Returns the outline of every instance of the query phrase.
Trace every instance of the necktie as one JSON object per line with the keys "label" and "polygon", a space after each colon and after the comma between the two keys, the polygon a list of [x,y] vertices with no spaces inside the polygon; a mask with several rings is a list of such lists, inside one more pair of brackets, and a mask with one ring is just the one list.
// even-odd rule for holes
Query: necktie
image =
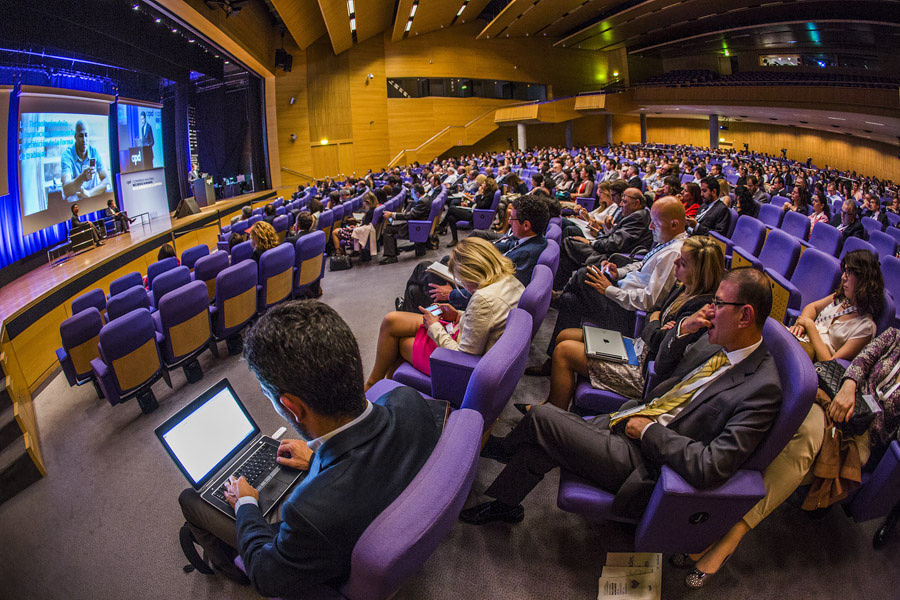
{"label": "necktie", "polygon": [[625,419],[635,416],[644,416],[654,418],[682,405],[690,401],[700,386],[696,384],[703,379],[712,375],[720,369],[729,365],[728,359],[725,353],[720,350],[709,359],[689,377],[680,382],[667,392],[658,398],[640,407],[626,411],[613,413],[610,417],[610,428]]}

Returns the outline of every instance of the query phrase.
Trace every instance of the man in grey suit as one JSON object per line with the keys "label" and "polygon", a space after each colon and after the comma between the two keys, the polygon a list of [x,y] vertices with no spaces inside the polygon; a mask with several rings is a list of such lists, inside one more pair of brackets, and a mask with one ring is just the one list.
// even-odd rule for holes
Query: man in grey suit
{"label": "man in grey suit", "polygon": [[[718,288],[714,303],[676,325],[668,334],[657,357],[657,373],[663,380],[646,397],[648,402],[627,401],[618,412],[588,420],[546,404],[533,407],[506,438],[491,438],[481,454],[508,464],[485,493],[496,500],[462,511],[461,520],[478,525],[494,521],[519,522],[525,514],[520,503],[549,470],[559,466],[616,495],[612,507],[618,515],[637,517],[644,511],[662,466],[667,465],[694,487],[707,488],[722,484],[737,471],[764,438],[778,414],[782,398],[780,379],[773,359],[762,343],[762,329],[771,308],[771,291],[764,273],[745,267],[728,273]],[[709,327],[708,335],[686,348],[686,333],[699,326]]]}

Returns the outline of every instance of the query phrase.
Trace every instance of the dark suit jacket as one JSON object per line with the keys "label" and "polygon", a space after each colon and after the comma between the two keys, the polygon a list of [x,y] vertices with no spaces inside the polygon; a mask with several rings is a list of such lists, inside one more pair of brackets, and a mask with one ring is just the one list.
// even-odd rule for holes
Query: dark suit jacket
{"label": "dark suit jacket", "polygon": [[697,219],[697,224],[692,233],[694,235],[707,235],[711,230],[727,236],[731,216],[728,207],[719,199],[705,211],[702,205],[699,212],[703,214],[701,218]]}
{"label": "dark suit jacket", "polygon": [[432,204],[435,199],[425,194],[416,202],[402,212],[396,213],[393,217],[395,221],[427,220],[429,216]]}
{"label": "dark suit jacket", "polygon": [[861,217],[870,217],[875,218],[881,225],[881,230],[884,231],[890,225],[885,209],[878,210],[878,216],[874,217],[872,212],[868,210],[863,210],[861,213]]}
{"label": "dark suit jacket", "polygon": [[364,421],[326,441],[314,456],[308,476],[290,493],[281,510],[282,521],[275,525],[268,524],[257,506],[242,505],[236,516],[238,547],[251,582],[262,595],[287,598],[304,597],[323,585],[334,587],[341,585],[348,577],[352,549],[365,529],[408,485],[430,455],[440,435],[444,416],[444,406],[434,401],[426,400],[411,388],[398,388],[382,397]]}
{"label": "dark suit jacket", "polygon": [[590,244],[595,253],[606,255],[614,253],[622,253],[627,254],[640,247],[650,248],[652,244],[652,233],[649,228],[650,220],[650,213],[646,208],[642,208],[621,219],[610,233],[599,237]]}
{"label": "dark suit jacket", "polygon": [[[627,515],[640,515],[648,502],[662,466],[667,465],[694,487],[707,488],[722,484],[737,471],[765,437],[779,412],[782,399],[781,383],[774,360],[763,343],[751,355],[707,386],[666,426],[650,426],[639,443],[644,465],[635,470],[617,492],[613,505],[614,511]],[[720,347],[709,343],[707,335],[687,347],[687,337],[678,340],[674,328],[665,338],[658,355],[656,364],[657,374],[664,379],[647,395],[646,401],[659,397],[683,379],[685,375],[709,359]],[[638,405],[639,401],[629,401],[622,406],[622,410]]]}
{"label": "dark suit jacket", "polygon": [[[869,235],[860,221],[857,220],[842,231],[842,242],[844,242],[851,237],[857,237],[865,241],[869,241]],[[841,224],[839,220],[838,225]]]}

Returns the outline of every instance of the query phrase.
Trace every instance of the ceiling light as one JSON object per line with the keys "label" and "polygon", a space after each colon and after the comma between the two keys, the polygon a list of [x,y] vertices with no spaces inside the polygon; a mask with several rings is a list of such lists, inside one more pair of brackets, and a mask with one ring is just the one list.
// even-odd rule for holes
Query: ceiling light
{"label": "ceiling light", "polygon": [[172,28],[171,31],[171,33],[177,33],[177,29],[176,28]]}
{"label": "ceiling light", "polygon": [[865,121],[866,124],[878,126],[884,126],[884,124],[882,123],[875,122]]}
{"label": "ceiling light", "polygon": [[139,9],[140,8],[138,4],[135,4],[131,6],[134,11],[138,11]]}
{"label": "ceiling light", "polygon": [[409,32],[411,29],[412,25],[412,21],[411,20],[407,22],[405,29],[406,32]]}
{"label": "ceiling light", "polygon": [[410,13],[410,18],[414,17],[415,13],[416,13],[418,4],[414,3],[412,6]]}
{"label": "ceiling light", "polygon": [[353,0],[347,0],[348,11],[348,15],[353,15],[355,11],[354,8],[354,4]]}
{"label": "ceiling light", "polygon": [[196,40],[192,38],[191,38],[187,41],[190,43],[195,43]]}
{"label": "ceiling light", "polygon": [[356,21],[355,17],[350,19],[350,28],[352,32],[355,31],[356,31]]}
{"label": "ceiling light", "polygon": [[161,18],[158,17],[154,19],[154,22],[158,24],[161,22]]}
{"label": "ceiling light", "polygon": [[828,119],[831,120],[846,121],[846,118],[842,118],[829,116]]}
{"label": "ceiling light", "polygon": [[465,3],[464,5],[461,6],[456,15],[458,17],[463,13],[466,7]]}
{"label": "ceiling light", "polygon": [[228,65],[229,63],[230,65],[230,61],[226,60],[225,59],[224,64]]}
{"label": "ceiling light", "polygon": [[323,138],[320,140],[320,144],[322,145],[326,145],[328,144],[328,140],[327,138]]}

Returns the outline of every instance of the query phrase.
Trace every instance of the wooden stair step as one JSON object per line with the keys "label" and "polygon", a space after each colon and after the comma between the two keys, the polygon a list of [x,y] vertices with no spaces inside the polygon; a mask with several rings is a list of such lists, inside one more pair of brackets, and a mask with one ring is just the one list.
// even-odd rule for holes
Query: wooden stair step
{"label": "wooden stair step", "polygon": [[0,505],[4,502],[42,477],[42,473],[32,458],[29,449],[31,445],[28,435],[24,433],[0,451]]}

